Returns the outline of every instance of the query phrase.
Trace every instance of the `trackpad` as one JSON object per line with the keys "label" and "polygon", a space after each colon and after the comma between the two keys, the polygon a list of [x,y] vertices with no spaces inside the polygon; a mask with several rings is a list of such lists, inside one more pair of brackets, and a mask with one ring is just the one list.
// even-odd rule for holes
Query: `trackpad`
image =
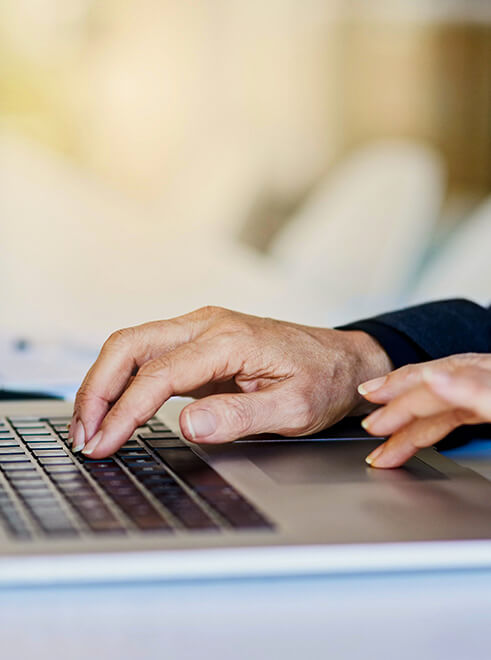
{"label": "trackpad", "polygon": [[401,468],[386,470],[371,468],[363,460],[380,442],[347,440],[322,442],[312,441],[263,443],[250,442],[235,445],[234,449],[254,464],[278,484],[320,484],[373,481],[394,481],[401,482],[441,479],[446,479],[446,476],[419,459],[413,457]]}

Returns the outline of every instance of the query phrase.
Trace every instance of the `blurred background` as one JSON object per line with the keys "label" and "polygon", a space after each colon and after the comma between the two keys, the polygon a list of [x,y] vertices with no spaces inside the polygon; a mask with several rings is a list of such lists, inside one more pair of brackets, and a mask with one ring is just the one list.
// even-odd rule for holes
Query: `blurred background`
{"label": "blurred background", "polygon": [[491,6],[487,0],[141,0],[0,0],[0,387],[36,388],[70,394],[107,335],[117,327],[173,316],[208,303],[311,324],[332,325],[411,303],[443,297],[464,296],[489,305],[491,284]]}

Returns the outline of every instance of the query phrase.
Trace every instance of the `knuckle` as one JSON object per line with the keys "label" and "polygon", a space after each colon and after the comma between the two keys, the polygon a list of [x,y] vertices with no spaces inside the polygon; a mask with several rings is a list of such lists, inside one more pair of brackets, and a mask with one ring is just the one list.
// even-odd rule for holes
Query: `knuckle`
{"label": "knuckle", "polygon": [[137,378],[161,378],[163,373],[164,372],[170,370],[170,359],[166,356],[162,356],[154,360],[149,361],[143,364],[139,369],[137,374]]}
{"label": "knuckle", "polygon": [[104,344],[103,348],[107,349],[108,348],[112,349],[121,347],[126,346],[130,343],[134,336],[135,331],[134,328],[126,328],[122,329],[119,329],[111,333],[111,334],[108,338]]}
{"label": "knuckle", "polygon": [[252,427],[254,416],[254,411],[251,402],[244,396],[238,397],[230,397],[224,407],[224,415],[227,425],[234,429],[240,429],[240,433],[247,433]]}
{"label": "knuckle", "polygon": [[206,305],[198,309],[197,312],[199,315],[205,318],[212,318],[216,317],[217,318],[226,314],[230,312],[229,311],[219,306],[210,305]]}

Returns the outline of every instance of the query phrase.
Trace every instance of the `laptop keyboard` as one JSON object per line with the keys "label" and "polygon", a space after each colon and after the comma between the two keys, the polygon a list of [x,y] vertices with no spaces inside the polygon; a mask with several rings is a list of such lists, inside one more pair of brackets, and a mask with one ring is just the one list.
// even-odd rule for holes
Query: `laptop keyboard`
{"label": "laptop keyboard", "polygon": [[156,417],[137,430],[131,439],[112,457],[92,460],[81,454],[73,454],[67,441],[69,417],[38,418],[10,417],[0,419],[0,523],[9,534],[20,541],[41,537],[73,537],[79,535],[109,535],[143,533],[213,532],[272,529],[272,524],[249,502]]}

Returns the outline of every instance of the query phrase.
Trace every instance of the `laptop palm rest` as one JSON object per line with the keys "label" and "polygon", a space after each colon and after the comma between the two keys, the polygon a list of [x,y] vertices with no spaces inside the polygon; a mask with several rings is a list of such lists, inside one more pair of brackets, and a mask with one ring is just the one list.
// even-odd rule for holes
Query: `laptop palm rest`
{"label": "laptop palm rest", "polygon": [[345,440],[327,442],[317,441],[306,441],[279,443],[255,442],[239,443],[229,450],[236,457],[240,456],[247,459],[274,481],[279,484],[327,484],[352,482],[405,483],[426,480],[447,479],[445,475],[416,457],[411,458],[402,468],[386,470],[371,468],[363,460],[379,441],[361,440]]}

